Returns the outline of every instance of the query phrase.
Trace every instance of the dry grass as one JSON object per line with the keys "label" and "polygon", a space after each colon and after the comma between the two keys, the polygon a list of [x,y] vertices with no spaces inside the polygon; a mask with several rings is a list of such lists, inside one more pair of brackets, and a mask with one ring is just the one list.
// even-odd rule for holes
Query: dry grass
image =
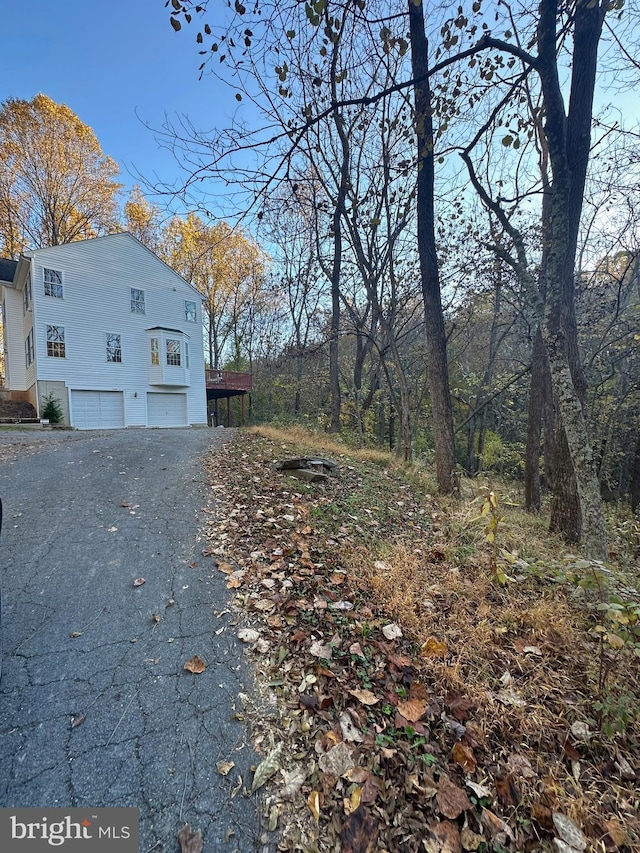
{"label": "dry grass", "polygon": [[300,427],[277,428],[264,425],[250,428],[248,432],[274,442],[291,453],[303,455],[310,452],[308,447],[312,444],[314,454],[321,452],[341,457],[346,454],[357,460],[393,468],[400,468],[401,464],[397,457],[390,453],[371,448],[352,448],[334,437],[321,432],[311,432]]}

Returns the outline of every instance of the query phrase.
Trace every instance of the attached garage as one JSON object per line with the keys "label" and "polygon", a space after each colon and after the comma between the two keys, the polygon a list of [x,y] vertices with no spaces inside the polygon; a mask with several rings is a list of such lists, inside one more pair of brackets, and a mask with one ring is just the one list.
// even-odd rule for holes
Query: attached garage
{"label": "attached garage", "polygon": [[179,427],[188,425],[187,395],[183,393],[157,393],[147,392],[147,423],[149,427]]}
{"label": "attached garage", "polygon": [[99,391],[71,390],[71,424],[78,429],[115,429],[124,427],[124,400],[123,393],[118,391]]}

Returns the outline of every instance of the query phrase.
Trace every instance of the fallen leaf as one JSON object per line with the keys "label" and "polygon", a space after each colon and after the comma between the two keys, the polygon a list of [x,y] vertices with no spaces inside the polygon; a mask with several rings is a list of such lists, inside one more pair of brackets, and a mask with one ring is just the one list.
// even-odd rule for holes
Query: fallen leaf
{"label": "fallen leaf", "polygon": [[491,798],[491,790],[485,786],[481,785],[470,780],[465,781],[466,786],[470,788],[479,800],[485,798]]}
{"label": "fallen leaf", "polygon": [[622,824],[617,818],[612,818],[603,822],[608,835],[615,846],[621,847],[629,844],[629,837]]}
{"label": "fallen leaf", "polygon": [[255,643],[260,637],[259,632],[254,629],[244,628],[238,630],[237,635],[238,639],[245,643]]}
{"label": "fallen leaf", "polygon": [[431,635],[421,647],[421,652],[424,657],[435,658],[445,658],[448,654],[448,646]]}
{"label": "fallen leaf", "polygon": [[138,587],[142,585],[146,582],[144,578],[140,577],[138,578],[137,578],[133,581],[133,585],[134,587]]}
{"label": "fallen leaf", "polygon": [[69,634],[70,638],[77,638],[81,636],[82,636],[82,632],[78,631],[74,631]]}
{"label": "fallen leaf", "polygon": [[328,773],[336,777],[341,777],[353,768],[356,765],[351,756],[351,750],[344,742],[340,742],[333,747],[327,752],[319,757],[318,762],[318,766],[324,773]]}
{"label": "fallen leaf", "polygon": [[279,757],[284,743],[280,742],[255,769],[251,792],[252,794],[261,787],[276,773],[279,768]]}
{"label": "fallen leaf", "polygon": [[317,666],[316,671],[318,675],[322,675],[329,678],[335,679],[337,678],[336,674],[329,670],[321,666]]}
{"label": "fallen leaf", "polygon": [[365,689],[355,689],[347,691],[365,705],[370,706],[374,705],[381,700],[373,694],[371,690]]}
{"label": "fallen leaf", "polygon": [[218,562],[217,565],[217,569],[221,572],[227,574],[231,574],[235,571],[234,566],[226,562]]}
{"label": "fallen leaf", "polygon": [[472,808],[472,804],[463,789],[454,784],[448,777],[442,776],[439,781],[438,786],[438,791],[436,798],[441,813],[446,817],[454,820],[464,811]]}
{"label": "fallen leaf", "polygon": [[391,623],[382,627],[382,632],[386,639],[391,640],[399,639],[404,635],[400,627],[397,623]]}
{"label": "fallen leaf", "polygon": [[429,853],[461,853],[462,849],[459,829],[455,823],[448,820],[429,825],[427,832],[427,836],[423,841],[424,848]]}
{"label": "fallen leaf", "polygon": [[342,853],[375,853],[378,849],[378,824],[365,806],[361,806],[349,815],[343,826],[341,831]]}
{"label": "fallen leaf", "polygon": [[320,817],[321,794],[317,791],[312,791],[309,795],[307,799],[307,804],[316,822],[318,822]]}
{"label": "fallen leaf", "polygon": [[152,621],[157,624],[160,623],[161,619],[161,617],[159,614],[155,613],[153,613],[152,616]]}
{"label": "fallen leaf", "polygon": [[501,779],[496,777],[495,783],[498,799],[503,808],[515,807],[520,801],[520,793],[515,783],[514,777],[511,773]]}
{"label": "fallen leaf", "polygon": [[575,739],[587,742],[591,740],[592,734],[588,724],[577,719],[570,727],[570,732]]}
{"label": "fallen leaf", "polygon": [[86,719],[86,714],[81,714],[79,715],[74,715],[71,719],[71,729],[74,729],[81,725]]}
{"label": "fallen leaf", "polygon": [[472,748],[462,742],[458,742],[454,745],[452,753],[454,761],[463,769],[465,773],[471,773],[475,771],[477,765]]}
{"label": "fallen leaf", "polygon": [[474,851],[479,849],[480,845],[486,842],[484,836],[479,835],[474,832],[468,827],[464,827],[460,833],[460,837],[462,848],[466,851]]}
{"label": "fallen leaf", "polygon": [[460,722],[465,722],[469,719],[470,714],[475,708],[474,702],[461,694],[456,694],[447,695],[446,705],[449,709],[451,715]]}
{"label": "fallen leaf", "polygon": [[196,654],[191,659],[184,663],[183,668],[188,671],[195,674],[199,674],[205,671],[206,665],[204,661]]}
{"label": "fallen leaf", "polygon": [[552,819],[555,827],[561,839],[571,847],[582,852],[586,849],[588,841],[585,835],[571,819],[561,813],[553,812]]}
{"label": "fallen leaf", "polygon": [[359,808],[362,800],[362,788],[357,786],[352,790],[351,796],[343,799],[344,811],[347,816],[351,814]]}
{"label": "fallen leaf", "polygon": [[513,841],[514,839],[513,833],[508,825],[491,811],[483,808],[481,816],[481,822],[487,829],[493,838],[499,834],[504,834],[509,840]]}
{"label": "fallen leaf", "polygon": [[202,830],[192,830],[190,824],[185,824],[178,833],[178,838],[181,853],[202,853],[203,847]]}
{"label": "fallen leaf", "polygon": [[268,599],[261,599],[253,603],[253,607],[257,610],[262,612],[266,612],[275,609],[275,603]]}
{"label": "fallen leaf", "polygon": [[279,793],[282,800],[293,800],[300,790],[306,779],[307,773],[306,769],[300,766],[287,773],[283,771],[284,784]]}
{"label": "fallen leaf", "polygon": [[397,706],[398,712],[406,719],[410,722],[415,723],[419,721],[425,713],[427,706],[427,702],[422,699],[413,699],[411,698],[403,702],[399,702]]}
{"label": "fallen leaf", "polygon": [[309,653],[315,657],[325,660],[330,660],[332,655],[332,650],[330,646],[319,641],[315,641],[310,644]]}
{"label": "fallen leaf", "polygon": [[537,778],[537,775],[528,759],[520,753],[514,752],[508,757],[507,765],[510,771],[515,774],[529,780]]}
{"label": "fallen leaf", "polygon": [[227,776],[228,774],[235,765],[233,762],[222,761],[217,763],[216,767],[219,774],[223,776]]}
{"label": "fallen leaf", "polygon": [[121,499],[120,505],[121,507],[126,508],[130,507],[131,506],[130,502],[122,500]]}
{"label": "fallen leaf", "polygon": [[524,707],[526,703],[513,689],[510,688],[501,690],[494,696],[500,703],[507,706]]}
{"label": "fallen leaf", "polygon": [[407,667],[411,667],[413,663],[412,659],[408,655],[396,654],[391,653],[388,657],[389,662],[399,669],[403,669]]}
{"label": "fallen leaf", "polygon": [[118,528],[114,526],[113,526],[109,528],[108,531],[109,532],[114,533],[112,532],[117,532]]}
{"label": "fallen leaf", "polygon": [[363,742],[363,736],[358,727],[352,719],[349,713],[344,709],[339,715],[338,719],[341,732],[345,741],[356,742]]}

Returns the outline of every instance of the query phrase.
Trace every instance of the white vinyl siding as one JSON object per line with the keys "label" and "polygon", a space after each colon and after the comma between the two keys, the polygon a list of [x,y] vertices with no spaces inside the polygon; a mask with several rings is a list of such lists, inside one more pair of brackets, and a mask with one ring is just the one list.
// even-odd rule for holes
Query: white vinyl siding
{"label": "white vinyl siding", "polygon": [[79,429],[111,429],[124,427],[124,404],[122,392],[112,391],[71,390],[71,425]]}
{"label": "white vinyl siding", "polygon": [[173,427],[184,426],[188,425],[187,412],[187,395],[182,393],[147,393],[147,422],[150,427]]}

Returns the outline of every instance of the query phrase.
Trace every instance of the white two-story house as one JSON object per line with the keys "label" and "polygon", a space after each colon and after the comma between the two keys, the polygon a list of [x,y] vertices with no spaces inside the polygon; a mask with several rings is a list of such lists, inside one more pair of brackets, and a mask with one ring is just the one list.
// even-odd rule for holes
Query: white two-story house
{"label": "white two-story house", "polygon": [[44,399],[52,396],[60,403],[66,423],[81,429],[207,425],[201,297],[197,291],[128,232],[25,252],[17,262],[3,261],[0,267],[0,300],[4,309],[5,385],[13,399],[28,401],[41,413]]}

